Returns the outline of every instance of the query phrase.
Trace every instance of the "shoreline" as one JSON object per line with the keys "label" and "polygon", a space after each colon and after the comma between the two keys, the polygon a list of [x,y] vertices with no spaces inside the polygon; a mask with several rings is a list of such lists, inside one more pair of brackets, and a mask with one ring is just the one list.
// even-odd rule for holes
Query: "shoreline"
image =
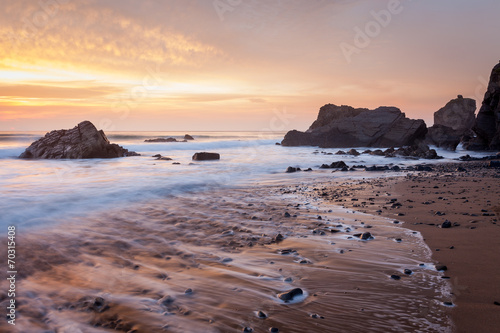
{"label": "shoreline", "polygon": [[[310,196],[314,183],[302,186],[295,183],[291,186],[267,187],[214,191],[205,194],[160,200],[121,211],[115,211],[75,220],[61,228],[25,232],[19,235],[19,260],[24,264],[19,279],[17,332],[43,332],[47,330],[94,332],[130,331],[143,332],[242,332],[247,327],[256,332],[267,332],[273,327],[282,332],[347,332],[369,330],[373,332],[419,331],[424,332],[450,332],[449,308],[444,304],[451,300],[447,285],[430,261],[429,251],[419,235],[382,217],[351,212],[337,205]],[[280,294],[300,287],[304,295],[288,303],[278,299]],[[356,235],[371,231],[374,237],[365,240]],[[297,188],[305,189],[304,195],[292,191]],[[0,293],[2,307],[7,299]],[[404,238],[403,244],[394,240]]]}
{"label": "shoreline", "polygon": [[455,332],[494,332],[500,325],[500,268],[497,264],[500,259],[500,223],[497,218],[500,214],[500,173],[499,169],[485,168],[486,162],[468,162],[433,164],[434,171],[408,173],[405,177],[391,176],[358,181],[356,185],[347,183],[327,190],[319,190],[317,194],[326,199],[350,209],[375,215],[379,215],[402,222],[404,227],[421,233],[432,252],[432,258],[437,262],[447,267],[445,274],[449,279],[453,290],[455,306],[451,312]]}

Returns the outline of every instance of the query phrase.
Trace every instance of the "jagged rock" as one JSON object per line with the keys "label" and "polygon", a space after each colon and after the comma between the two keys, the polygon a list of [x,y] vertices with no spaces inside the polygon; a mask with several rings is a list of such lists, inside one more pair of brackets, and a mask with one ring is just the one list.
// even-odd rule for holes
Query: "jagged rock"
{"label": "jagged rock", "polygon": [[89,121],[83,121],[72,129],[66,130],[55,130],[48,133],[42,138],[34,142],[18,157],[22,158],[63,159],[107,158],[113,158],[129,156],[141,156],[135,152],[131,152],[116,144],[111,144],[102,130],[98,131],[94,125]]}
{"label": "jagged rock", "polygon": [[476,103],[475,100],[468,98],[463,98],[460,94],[457,99],[454,99],[449,102],[441,109],[434,113],[434,125],[428,129],[428,132],[426,138],[426,143],[435,146],[451,150],[455,150],[459,143],[466,140],[465,137],[469,137],[473,134],[471,130],[474,124],[475,118]]}
{"label": "jagged rock", "polygon": [[220,158],[220,154],[216,153],[204,152],[198,152],[200,153],[195,153],[192,158],[192,160],[200,161],[211,160],[219,160]]}
{"label": "jagged rock", "polygon": [[396,107],[380,107],[374,110],[362,109],[357,109],[347,106],[338,106],[331,104],[327,104],[320,109],[317,119],[306,132],[300,132],[295,130],[288,132],[282,142],[282,146],[318,146],[324,148],[361,147],[399,147],[413,144],[419,140],[423,140],[427,132],[427,128],[423,120],[413,120],[408,118]]}
{"label": "jagged rock", "polygon": [[465,148],[469,150],[500,150],[500,63],[493,68],[490,78],[489,84],[483,100],[481,108],[477,115],[476,121],[473,127],[476,137],[472,138],[469,143],[465,145]]}
{"label": "jagged rock", "polygon": [[194,139],[191,135],[187,134],[185,134],[184,139],[185,140],[194,140]]}

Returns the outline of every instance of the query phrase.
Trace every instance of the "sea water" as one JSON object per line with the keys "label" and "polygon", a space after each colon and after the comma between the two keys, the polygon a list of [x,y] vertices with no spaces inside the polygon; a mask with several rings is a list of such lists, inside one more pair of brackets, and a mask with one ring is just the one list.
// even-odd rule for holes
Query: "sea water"
{"label": "sea water", "polygon": [[[36,227],[68,220],[71,216],[82,216],[89,212],[106,211],[154,199],[177,195],[189,192],[195,193],[223,187],[232,187],[254,185],[259,183],[272,182],[285,184],[302,180],[326,181],[333,177],[346,177],[346,173],[333,173],[329,170],[318,170],[321,164],[342,160],[349,165],[410,165],[433,161],[381,157],[368,155],[352,156],[326,155],[336,153],[339,149],[321,149],[313,147],[285,147],[277,145],[286,133],[248,132],[190,132],[195,140],[186,142],[146,143],[147,139],[173,137],[181,141],[185,133],[175,132],[108,132],[109,140],[142,155],[138,157],[107,159],[58,160],[23,160],[17,158],[30,144],[45,133],[26,133],[0,132],[0,211],[2,215],[0,227],[12,224],[25,225]],[[192,154],[203,151],[216,152],[221,155],[220,161],[192,162]],[[287,166],[311,168],[315,171],[290,174],[285,174]],[[453,152],[438,150],[439,154],[450,160],[456,159],[465,153],[461,151]],[[171,158],[171,161],[156,160],[152,156],[158,154]],[[362,177],[370,177],[365,172]],[[360,146],[359,151],[366,149]]]}

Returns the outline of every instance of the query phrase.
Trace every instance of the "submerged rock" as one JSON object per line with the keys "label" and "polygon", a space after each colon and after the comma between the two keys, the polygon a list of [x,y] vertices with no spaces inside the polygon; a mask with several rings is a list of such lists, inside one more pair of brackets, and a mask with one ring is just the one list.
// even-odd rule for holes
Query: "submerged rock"
{"label": "submerged rock", "polygon": [[380,107],[374,110],[362,109],[356,109],[349,106],[338,106],[331,104],[327,104],[320,109],[317,119],[306,132],[300,132],[295,130],[288,132],[282,142],[283,146],[317,146],[325,148],[364,147],[397,147],[411,145],[419,140],[423,140],[427,132],[427,128],[423,120],[413,120],[408,118],[396,107]]}
{"label": "submerged rock", "polygon": [[66,130],[56,130],[46,134],[44,137],[32,143],[19,157],[27,159],[33,158],[50,159],[76,159],[99,158],[113,158],[131,156],[141,156],[135,152],[131,152],[116,144],[111,144],[102,130],[97,130],[95,126],[89,121],[83,121],[72,129]]}

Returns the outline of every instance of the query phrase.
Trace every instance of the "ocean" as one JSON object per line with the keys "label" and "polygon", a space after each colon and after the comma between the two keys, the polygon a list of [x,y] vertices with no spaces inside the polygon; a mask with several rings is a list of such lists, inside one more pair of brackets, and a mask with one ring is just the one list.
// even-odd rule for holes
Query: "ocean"
{"label": "ocean", "polygon": [[[108,139],[142,155],[128,158],[75,160],[21,160],[16,157],[32,142],[45,134],[1,132],[0,137],[0,231],[14,225],[17,231],[18,285],[16,327],[0,322],[0,329],[15,332],[214,332],[269,331],[273,326],[283,332],[399,332],[404,331],[449,332],[451,328],[444,303],[452,297],[446,280],[435,270],[430,251],[420,235],[388,219],[347,210],[309,195],[316,187],[359,182],[371,177],[394,176],[398,173],[341,172],[318,168],[322,164],[342,160],[349,165],[411,165],[434,162],[366,155],[354,156],[334,155],[339,149],[321,149],[313,147],[284,147],[277,145],[286,133],[234,132],[191,132],[194,142],[147,143],[143,140],[161,137],[183,138],[185,132],[107,132]],[[221,153],[220,161],[192,162],[192,154],[203,151]],[[302,294],[291,302],[283,302],[277,295],[292,288],[300,288]],[[352,236],[352,231],[366,231],[368,227],[374,238],[366,241]],[[446,161],[452,161],[466,152],[439,151]],[[285,173],[288,166],[314,169],[309,172]],[[5,279],[0,294],[0,304],[5,305],[8,300]],[[169,161],[153,159],[157,153],[173,159]],[[401,282],[390,278],[395,274],[403,275]],[[413,271],[406,277],[402,272],[406,269]],[[6,240],[1,238],[2,250]]]}
{"label": "ocean", "polygon": [[[165,137],[183,138],[185,132],[109,132],[108,137],[110,142],[119,144],[128,149],[139,153],[143,156],[113,159],[66,160],[21,160],[17,158],[29,144],[45,134],[43,133],[24,133],[0,132],[0,207],[3,217],[0,227],[13,224],[35,227],[67,220],[70,216],[82,216],[88,212],[107,211],[111,207],[120,208],[154,199],[168,197],[186,193],[197,193],[217,188],[230,188],[260,184],[277,184],[304,181],[323,181],[338,177],[370,177],[370,174],[352,175],[341,173],[332,174],[330,170],[317,170],[321,164],[342,160],[349,165],[385,165],[391,163],[395,165],[410,165],[433,161],[403,159],[364,155],[356,157],[324,154],[335,153],[340,149],[320,149],[313,147],[284,147],[274,144],[281,141],[285,133],[239,132],[190,132],[196,140],[188,142],[158,143],[145,143],[146,139]],[[191,159],[193,154],[202,151],[217,152],[221,154],[221,161],[194,163]],[[437,150],[449,161],[467,153],[462,151],[452,152]],[[291,174],[284,173],[288,166],[315,169],[310,173],[302,172]],[[158,161],[151,157],[158,154],[172,158],[172,161]],[[359,151],[366,149],[360,146]]]}

